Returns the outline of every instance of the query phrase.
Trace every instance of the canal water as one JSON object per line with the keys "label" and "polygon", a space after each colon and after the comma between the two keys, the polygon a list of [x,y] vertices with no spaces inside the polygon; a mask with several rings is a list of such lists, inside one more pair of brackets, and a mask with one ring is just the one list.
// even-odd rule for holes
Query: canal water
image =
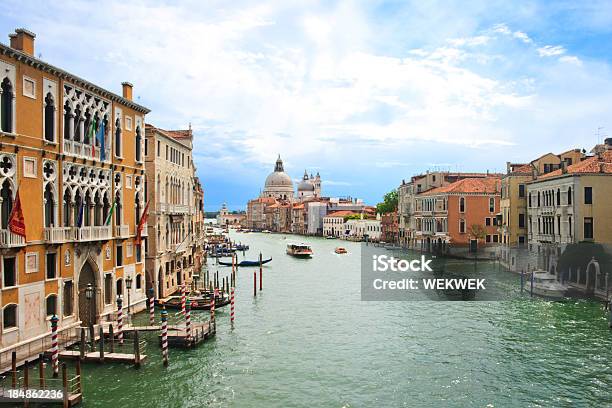
{"label": "canal water", "polygon": [[[218,309],[218,330],[216,338],[195,349],[186,351],[170,350],[170,366],[163,369],[156,337],[150,334],[144,336],[148,341],[146,363],[139,371],[129,366],[88,364],[83,366],[85,407],[443,407],[535,407],[612,406],[612,335],[601,305],[587,301],[550,302],[531,299],[520,293],[520,278],[511,274],[508,300],[488,302],[393,301],[361,302],[359,243],[269,234],[232,234],[233,239],[251,246],[245,257],[254,260],[260,252],[274,260],[264,268],[263,291],[253,298],[253,267],[238,270],[235,329],[230,329],[228,308]],[[291,258],[285,254],[286,243],[293,238],[313,245],[314,257],[308,260]],[[495,263],[480,262],[478,269],[502,274]],[[346,246],[349,255],[337,255],[332,251],[336,245]],[[210,264],[210,270],[225,276],[229,269]],[[208,312],[196,312],[195,319],[208,317]],[[465,262],[466,271],[474,269],[472,262]]]}

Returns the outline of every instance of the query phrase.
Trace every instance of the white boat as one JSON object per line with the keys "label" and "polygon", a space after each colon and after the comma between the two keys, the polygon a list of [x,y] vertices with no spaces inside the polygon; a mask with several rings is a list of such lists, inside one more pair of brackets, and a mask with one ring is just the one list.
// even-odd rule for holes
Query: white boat
{"label": "white boat", "polygon": [[264,233],[269,234],[272,232],[269,230],[264,230],[260,232]]}
{"label": "white boat", "polygon": [[299,257],[308,258],[312,256],[313,252],[310,246],[306,244],[302,243],[288,243],[286,253],[295,257]]}
{"label": "white boat", "polygon": [[[557,281],[556,276],[545,271],[539,270],[533,271],[533,294],[550,299],[563,299],[567,288]],[[531,282],[527,279],[526,286],[526,290],[531,290]]]}

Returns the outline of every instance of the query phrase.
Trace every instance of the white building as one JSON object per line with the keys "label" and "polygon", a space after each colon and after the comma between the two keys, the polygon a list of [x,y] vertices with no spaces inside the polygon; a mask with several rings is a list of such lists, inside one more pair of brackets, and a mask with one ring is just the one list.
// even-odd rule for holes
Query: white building
{"label": "white building", "polygon": [[377,219],[350,219],[344,224],[346,237],[350,239],[361,240],[375,241],[379,241],[381,236],[381,223],[380,216],[377,216]]}

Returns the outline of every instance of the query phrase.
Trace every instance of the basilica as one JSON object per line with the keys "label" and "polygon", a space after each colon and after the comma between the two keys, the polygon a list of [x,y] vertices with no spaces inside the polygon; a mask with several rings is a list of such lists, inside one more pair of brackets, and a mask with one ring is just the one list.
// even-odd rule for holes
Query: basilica
{"label": "basilica", "polygon": [[298,201],[302,201],[310,198],[321,197],[321,179],[318,171],[316,176],[310,175],[305,171],[301,181],[297,184],[297,194],[294,196],[294,186],[291,177],[284,171],[283,162],[279,154],[275,166],[274,171],[267,176],[263,191],[260,196],[262,198],[273,198],[280,200],[291,202]]}

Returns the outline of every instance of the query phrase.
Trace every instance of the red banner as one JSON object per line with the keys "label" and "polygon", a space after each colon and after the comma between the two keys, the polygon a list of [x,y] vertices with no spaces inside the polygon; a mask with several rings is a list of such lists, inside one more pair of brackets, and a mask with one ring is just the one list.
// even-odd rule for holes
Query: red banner
{"label": "red banner", "polygon": [[8,226],[10,231],[25,238],[26,236],[26,230],[25,223],[19,194],[19,190],[17,190],[15,202],[14,202],[9,218]]}

